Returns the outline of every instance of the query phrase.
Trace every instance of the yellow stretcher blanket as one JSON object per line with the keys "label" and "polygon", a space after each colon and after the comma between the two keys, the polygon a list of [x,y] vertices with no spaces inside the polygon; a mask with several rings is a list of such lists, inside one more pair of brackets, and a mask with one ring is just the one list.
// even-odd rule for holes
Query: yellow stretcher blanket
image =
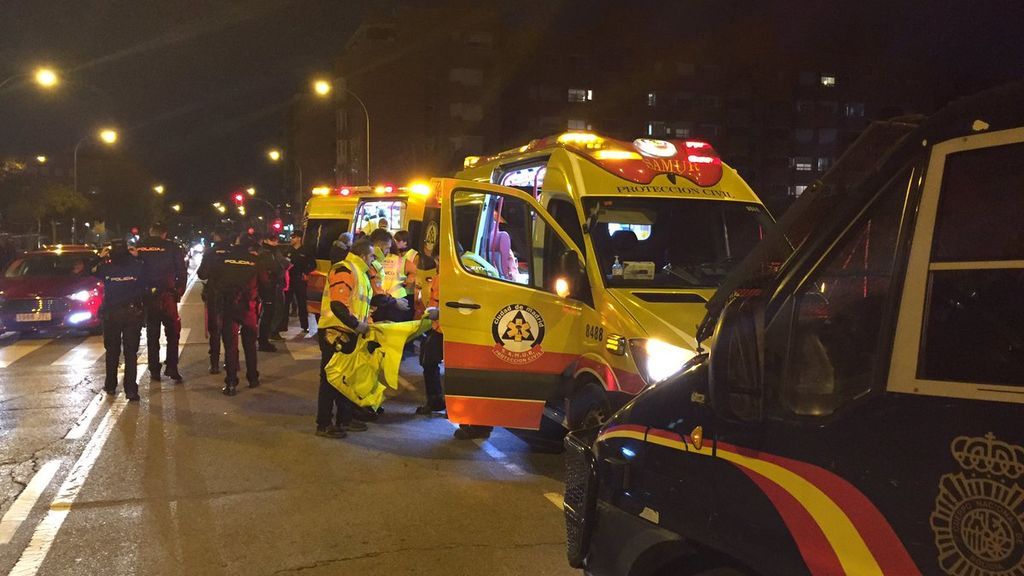
{"label": "yellow stretcher blanket", "polygon": [[350,353],[335,352],[325,368],[328,382],[358,406],[378,409],[384,401],[385,385],[394,389],[398,389],[398,375],[404,347],[408,341],[422,334],[430,328],[431,322],[426,316],[423,320],[372,324],[366,336],[358,338],[354,351]]}

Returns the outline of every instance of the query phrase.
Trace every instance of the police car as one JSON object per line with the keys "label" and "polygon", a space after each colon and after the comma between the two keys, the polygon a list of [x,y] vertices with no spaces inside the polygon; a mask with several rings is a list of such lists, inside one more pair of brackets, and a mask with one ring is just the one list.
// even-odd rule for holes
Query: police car
{"label": "police car", "polygon": [[568,436],[565,505],[569,563],[594,575],[695,574],[959,574],[976,576],[1024,574],[1024,183],[1024,84],[1015,84],[957,102],[928,120],[906,119],[872,125],[823,181],[804,194],[766,239],[738,267],[708,304],[709,314],[698,335],[704,348],[683,373],[647,388],[602,427]]}

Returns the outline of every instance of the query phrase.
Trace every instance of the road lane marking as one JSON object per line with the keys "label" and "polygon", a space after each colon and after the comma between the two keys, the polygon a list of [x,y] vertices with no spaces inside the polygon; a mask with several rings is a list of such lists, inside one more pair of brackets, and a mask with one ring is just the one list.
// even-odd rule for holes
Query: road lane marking
{"label": "road lane marking", "polygon": [[76,424],[63,438],[73,440],[82,438],[89,428],[103,404],[103,400],[107,394],[97,394],[80,417]]}
{"label": "road lane marking", "polygon": [[57,494],[42,522],[36,527],[29,544],[10,573],[10,576],[33,576],[37,574],[74,502],[99,456],[119,417],[123,411],[127,401],[123,397],[116,399],[106,414],[80,457],[76,462],[58,490]]}
{"label": "road lane marking", "polygon": [[564,509],[564,503],[563,496],[560,494],[552,492],[544,493],[544,497],[561,510]]}
{"label": "road lane marking", "polygon": [[0,348],[0,368],[6,368],[15,362],[52,341],[49,339],[35,339],[33,340],[20,340],[10,345]]}
{"label": "road lane marking", "polygon": [[[510,461],[507,455],[487,440],[478,438],[472,441],[485,452],[488,456],[497,461],[511,473],[516,476],[522,476],[527,474],[520,466]],[[456,429],[458,429],[459,425],[449,420],[448,423]]]}
{"label": "road lane marking", "polygon": [[[64,521],[70,512],[72,506],[93,467],[97,461],[107,440],[111,434],[128,401],[123,395],[115,399],[99,424],[82,453],[61,485],[42,522],[36,526],[28,546],[22,553],[9,576],[35,576],[49,552]],[[190,292],[195,283],[193,276],[185,293]],[[139,373],[138,381],[145,377],[149,370],[144,370]]]}
{"label": "road lane marking", "polygon": [[0,521],[0,545],[9,543],[20,526],[28,517],[41,494],[46,490],[62,463],[58,460],[50,460],[45,463],[36,473]]}
{"label": "road lane marking", "polygon": [[397,378],[401,388],[405,389],[412,392],[416,392],[417,390],[408,380],[399,374]]}
{"label": "road lane marking", "polygon": [[82,368],[90,366],[100,359],[104,353],[103,336],[93,336],[87,338],[82,342],[53,362],[54,366],[70,366]]}
{"label": "road lane marking", "polygon": [[320,359],[321,354],[319,346],[311,343],[304,343],[287,340],[284,344],[289,353],[294,360],[307,360]]}

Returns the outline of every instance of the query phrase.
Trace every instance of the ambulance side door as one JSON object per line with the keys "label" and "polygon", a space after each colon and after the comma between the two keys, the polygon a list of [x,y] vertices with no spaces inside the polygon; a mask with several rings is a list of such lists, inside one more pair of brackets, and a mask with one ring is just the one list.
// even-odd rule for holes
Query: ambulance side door
{"label": "ambulance side door", "polygon": [[[583,262],[580,251],[533,197],[518,190],[484,183],[441,178],[435,186],[442,207],[438,252],[440,256],[440,322],[444,337],[446,403],[449,417],[455,423],[539,429],[545,402],[557,392],[563,372],[579,357],[582,348],[581,325],[582,304],[566,292],[575,276],[562,271],[561,258],[534,258],[543,253],[575,254],[577,262]],[[565,298],[556,294],[556,287],[561,288]],[[543,234],[546,226],[556,234]]]}

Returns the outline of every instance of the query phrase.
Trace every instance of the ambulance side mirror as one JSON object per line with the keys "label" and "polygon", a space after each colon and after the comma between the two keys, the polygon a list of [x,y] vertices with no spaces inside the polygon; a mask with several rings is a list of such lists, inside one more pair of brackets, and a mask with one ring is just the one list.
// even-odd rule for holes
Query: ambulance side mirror
{"label": "ambulance side mirror", "polygon": [[555,291],[561,297],[569,297],[582,285],[585,272],[584,266],[576,252],[572,250],[566,250],[561,254],[560,269],[560,275],[556,282]]}
{"label": "ambulance side mirror", "polygon": [[764,409],[763,356],[762,351],[763,334],[761,329],[764,307],[757,298],[733,298],[720,313],[709,358],[709,394],[712,406],[717,415],[726,420],[735,422],[756,423],[762,421]]}

